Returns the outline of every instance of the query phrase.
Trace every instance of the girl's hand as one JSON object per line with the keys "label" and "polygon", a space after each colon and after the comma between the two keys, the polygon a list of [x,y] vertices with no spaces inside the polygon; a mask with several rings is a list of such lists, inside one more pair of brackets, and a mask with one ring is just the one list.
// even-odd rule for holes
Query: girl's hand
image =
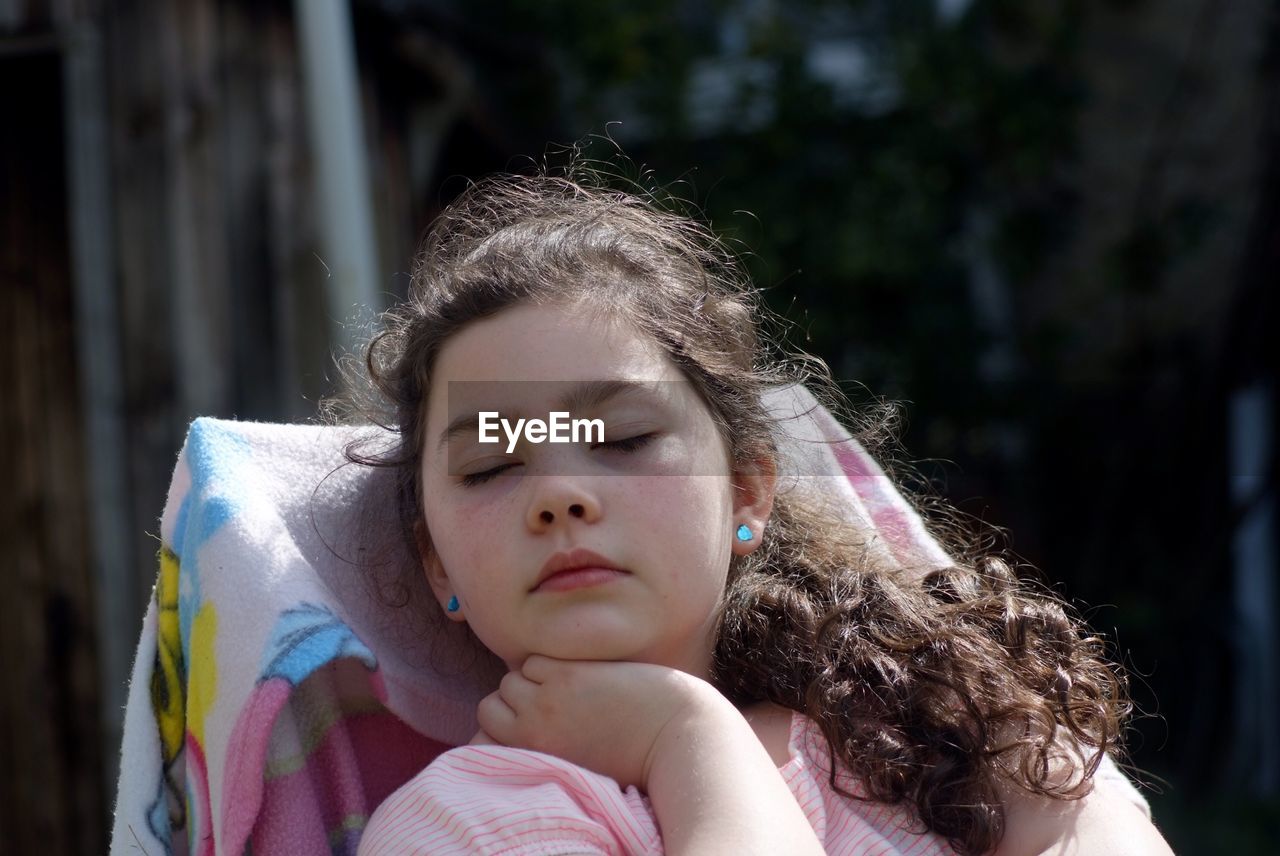
{"label": "girl's hand", "polygon": [[534,654],[525,661],[520,670],[507,673],[498,690],[481,701],[476,712],[482,731],[500,743],[545,752],[615,779],[623,788],[633,785],[646,792],[649,773],[664,727],[694,713],[715,691],[708,683],[683,672],[663,666],[631,662],[558,660]]}

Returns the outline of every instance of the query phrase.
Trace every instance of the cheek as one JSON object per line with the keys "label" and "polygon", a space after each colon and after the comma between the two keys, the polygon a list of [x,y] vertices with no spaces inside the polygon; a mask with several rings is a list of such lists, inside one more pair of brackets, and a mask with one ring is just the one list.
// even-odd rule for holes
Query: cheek
{"label": "cheek", "polygon": [[670,563],[684,585],[693,586],[706,585],[709,579],[714,585],[722,585],[731,556],[731,543],[726,539],[732,507],[730,482],[726,477],[662,477],[642,480],[635,486],[634,499],[642,507],[643,523],[642,536],[661,552],[663,560]]}
{"label": "cheek", "polygon": [[484,566],[480,559],[492,550],[495,533],[499,530],[501,515],[499,509],[477,503],[461,504],[427,502],[426,507],[426,518],[436,553],[446,571],[453,578],[468,570]]}
{"label": "cheek", "polygon": [[[727,477],[715,476],[692,476],[659,479],[661,495],[656,501],[671,517],[683,516],[692,522],[696,520],[703,525],[713,524],[726,526],[732,510],[731,483]],[[711,537],[712,532],[706,531],[707,537]]]}

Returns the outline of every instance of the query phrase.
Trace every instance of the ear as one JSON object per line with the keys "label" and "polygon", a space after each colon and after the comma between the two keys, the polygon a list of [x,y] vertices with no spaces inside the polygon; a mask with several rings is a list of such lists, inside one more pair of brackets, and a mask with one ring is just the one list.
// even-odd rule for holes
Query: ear
{"label": "ear", "polygon": [[[733,478],[733,511],[732,528],[735,533],[732,538],[734,552],[742,556],[752,552],[760,545],[762,535],[772,510],[775,494],[777,479],[776,465],[772,458],[759,458],[735,470]],[[745,524],[751,531],[753,538],[744,542],[736,536],[736,529]]]}
{"label": "ear", "polygon": [[[443,608],[455,593],[450,580],[431,543],[424,519],[418,519],[413,526],[413,535],[425,576],[435,596]],[[451,614],[461,620],[460,614]]]}

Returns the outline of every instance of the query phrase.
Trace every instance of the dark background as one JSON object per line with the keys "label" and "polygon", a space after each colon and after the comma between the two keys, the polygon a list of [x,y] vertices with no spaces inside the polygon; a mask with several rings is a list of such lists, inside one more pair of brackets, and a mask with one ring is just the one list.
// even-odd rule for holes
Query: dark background
{"label": "dark background", "polygon": [[[672,187],[740,247],[774,308],[792,322],[791,342],[824,357],[856,397],[884,396],[906,404],[905,455],[935,490],[978,519],[1007,529],[1009,546],[1079,608],[1128,666],[1139,711],[1130,742],[1158,823],[1178,853],[1267,852],[1280,827],[1280,657],[1276,623],[1275,292],[1280,251],[1280,12],[1269,2],[999,0],[462,2],[355,0],[346,9],[379,302],[404,295],[417,237],[469,176],[525,168],[558,145],[581,143],[601,158],[622,147],[639,182]],[[222,0],[51,3],[0,1],[0,185],[4,471],[12,477],[0,508],[9,591],[0,625],[0,663],[14,678],[0,711],[0,839],[58,854],[105,850],[124,683],[153,575],[158,513],[186,424],[197,414],[269,420],[306,420],[332,385],[331,350],[346,337],[329,294],[339,253],[323,231],[323,165],[309,121],[307,56],[296,3]]]}

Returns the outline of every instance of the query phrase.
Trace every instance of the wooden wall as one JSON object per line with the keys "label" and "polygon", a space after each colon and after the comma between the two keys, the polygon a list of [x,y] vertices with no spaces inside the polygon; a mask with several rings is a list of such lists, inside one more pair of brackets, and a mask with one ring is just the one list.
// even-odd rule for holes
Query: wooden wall
{"label": "wooden wall", "polygon": [[[0,346],[4,491],[0,489],[0,530],[9,586],[0,618],[0,666],[12,679],[0,699],[0,852],[104,853],[114,793],[125,686],[156,569],[160,516],[173,466],[191,418],[199,416],[304,422],[335,387],[324,286],[329,273],[318,238],[301,64],[291,0],[119,0],[0,0]],[[353,10],[383,293],[404,295],[417,235],[440,205],[438,160],[452,151],[464,154],[452,171],[467,174],[500,168],[510,153],[493,140],[505,131],[467,85],[466,57],[419,26],[392,19],[377,3],[354,2]]]}
{"label": "wooden wall", "polygon": [[60,56],[51,49],[0,56],[0,116],[9,117],[0,139],[0,387],[4,404],[0,419],[0,533],[4,594],[0,611],[0,671],[7,677],[0,703],[0,838],[5,853],[105,853],[106,844],[94,601],[83,434],[67,221]]}
{"label": "wooden wall", "polygon": [[[140,2],[107,3],[0,3],[0,116],[8,117],[0,137],[0,284],[3,288],[0,364],[5,390],[0,440],[9,487],[0,492],[0,534],[10,570],[0,629],[0,666],[12,678],[0,704],[0,852],[104,853],[114,790],[125,683],[156,570],[159,524],[170,475],[189,421],[198,415],[284,420],[308,418],[318,397],[329,393],[328,327],[321,290],[325,273],[315,242],[309,167],[290,3]],[[101,206],[75,235],[72,203],[85,198],[70,174],[86,177],[73,149],[97,132],[101,150],[88,159],[105,194]],[[75,260],[84,256],[85,232],[110,270],[90,272],[112,298],[94,306],[110,316],[79,317]],[[81,361],[112,363],[114,392],[106,401],[87,388]],[[93,463],[111,457],[119,473],[106,502],[90,502]],[[111,447],[89,437],[92,407],[104,408],[122,429]],[[123,545],[106,561],[91,522],[107,520]],[[85,355],[89,329],[110,328],[106,353]],[[84,98],[92,99],[102,127],[85,131]]]}

